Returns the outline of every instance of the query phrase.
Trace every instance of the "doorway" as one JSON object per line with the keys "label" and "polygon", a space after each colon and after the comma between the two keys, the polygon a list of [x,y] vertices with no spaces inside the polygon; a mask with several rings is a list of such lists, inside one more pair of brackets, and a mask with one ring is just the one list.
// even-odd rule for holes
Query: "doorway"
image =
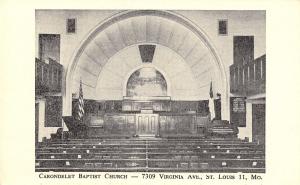
{"label": "doorway", "polygon": [[37,103],[35,103],[35,143],[37,144],[38,143],[38,139],[39,125],[39,104]]}
{"label": "doorway", "polygon": [[260,143],[265,143],[265,104],[253,104],[252,107],[252,121],[253,125],[252,126],[253,140]]}

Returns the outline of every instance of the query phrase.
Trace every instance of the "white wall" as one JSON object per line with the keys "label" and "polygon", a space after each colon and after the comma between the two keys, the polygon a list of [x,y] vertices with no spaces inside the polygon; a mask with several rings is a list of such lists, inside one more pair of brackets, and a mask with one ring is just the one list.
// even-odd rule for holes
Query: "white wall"
{"label": "white wall", "polygon": [[247,102],[246,105],[246,127],[239,127],[238,126],[239,130],[238,138],[243,139],[245,139],[245,137],[248,137],[250,142],[252,142],[253,138],[252,137],[252,103]]}
{"label": "white wall", "polygon": [[[176,11],[188,18],[193,22],[199,26],[209,37],[219,53],[225,65],[229,65],[233,63],[233,36],[253,35],[255,39],[254,58],[256,58],[266,53],[265,45],[266,37],[266,33],[265,11],[255,11],[249,10],[251,11]],[[219,36],[217,31],[218,25],[218,20],[227,18],[228,22],[228,36]]]}
{"label": "white wall", "polygon": [[[104,11],[88,10],[90,11],[82,10],[40,10],[36,10],[36,53],[36,57],[38,57],[38,35],[43,33],[54,34],[60,34],[61,36],[60,58],[60,62],[66,69],[70,62],[73,54],[78,46],[79,47],[80,43],[88,34],[94,27],[106,18],[111,16],[119,11]],[[66,34],[66,18],[76,18],[77,23],[77,27],[76,34]]]}
{"label": "white wall", "polygon": [[[207,34],[212,43],[216,48],[226,67],[233,63],[233,35],[253,35],[255,38],[255,43],[254,54],[256,58],[266,53],[265,46],[265,42],[266,38],[265,33],[266,30],[265,25],[265,11],[173,11],[184,16],[193,22]],[[102,21],[120,11],[102,10],[100,11],[94,10],[36,10],[36,46],[38,46],[38,34],[46,33],[53,34],[61,34],[61,55],[60,60],[63,65],[67,67],[76,48],[79,47],[80,43],[88,34],[88,33]],[[76,34],[66,34],[66,18],[77,18],[77,30]],[[220,19],[228,19],[228,36],[219,36],[217,31],[218,21]],[[36,57],[38,57],[38,47],[36,47]]]}

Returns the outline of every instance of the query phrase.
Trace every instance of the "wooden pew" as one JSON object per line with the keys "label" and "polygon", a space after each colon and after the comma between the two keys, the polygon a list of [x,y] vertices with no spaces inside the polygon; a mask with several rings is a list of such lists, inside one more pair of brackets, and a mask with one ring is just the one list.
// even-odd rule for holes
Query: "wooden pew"
{"label": "wooden pew", "polygon": [[187,139],[179,139],[155,140],[136,140],[132,139],[126,140],[117,139],[107,140],[82,140],[60,141],[50,142],[43,145],[38,145],[36,152],[36,171],[129,171],[150,171],[154,172],[158,171],[165,172],[254,172],[264,172],[265,168],[264,147],[255,143],[248,143],[234,138],[230,139]]}

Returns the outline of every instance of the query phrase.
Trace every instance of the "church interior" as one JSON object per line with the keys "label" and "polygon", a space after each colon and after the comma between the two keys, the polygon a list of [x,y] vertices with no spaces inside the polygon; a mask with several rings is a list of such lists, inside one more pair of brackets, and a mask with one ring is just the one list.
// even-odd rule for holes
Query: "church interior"
{"label": "church interior", "polygon": [[84,10],[35,10],[35,37],[36,41],[35,60],[35,171],[55,171],[60,172],[76,171],[173,172],[246,172],[265,173],[265,153],[266,31],[266,19],[265,11],[255,10],[228,11],[222,10]]}

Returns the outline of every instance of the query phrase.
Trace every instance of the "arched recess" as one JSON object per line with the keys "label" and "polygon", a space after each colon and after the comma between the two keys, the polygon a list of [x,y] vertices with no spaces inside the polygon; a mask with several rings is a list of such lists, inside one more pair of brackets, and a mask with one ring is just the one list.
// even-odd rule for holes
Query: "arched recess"
{"label": "arched recess", "polygon": [[[107,63],[103,67],[99,75],[95,90],[91,97],[88,97],[85,90],[85,95],[88,99],[105,100],[109,99],[116,100],[122,100],[126,93],[126,79],[136,70],[141,67],[153,67],[162,73],[165,78],[166,78],[168,86],[168,95],[173,100],[194,101],[207,99],[208,95],[210,79],[214,76],[210,71],[206,73],[205,78],[199,75],[197,80],[194,71],[199,72],[204,69],[198,70],[194,66],[193,70],[180,55],[168,47],[153,43],[143,43],[157,46],[151,63],[142,63],[138,48],[139,44],[129,46],[123,49],[111,57]],[[76,77],[78,78],[73,92],[78,91],[78,81],[80,77]],[[207,66],[206,64],[206,69],[211,69]],[[200,68],[204,68],[200,64]],[[86,90],[91,90],[90,88]]]}
{"label": "arched recess", "polygon": [[126,84],[126,96],[129,97],[162,97],[162,96],[166,97],[167,95],[167,83],[164,76],[159,71],[152,67],[142,67],[131,74]]}
{"label": "arched recess", "polygon": [[[184,43],[179,45],[176,50],[179,53],[184,54],[188,53],[184,58],[188,61],[195,61],[190,63],[192,69],[196,65],[197,65],[199,57],[209,57],[209,62],[212,62],[216,72],[219,76],[219,77],[216,83],[220,83],[220,87],[219,91],[222,95],[222,115],[224,119],[228,119],[229,98],[228,94],[228,82],[224,67],[222,62],[216,51],[205,32],[196,25],[191,21],[181,15],[177,14],[172,11],[148,10],[131,10],[127,11],[124,11],[113,16],[109,18],[102,22],[94,28],[82,42],[77,50],[74,54],[65,74],[64,90],[64,94],[63,101],[64,99],[63,115],[70,115],[71,113],[72,92],[73,76],[77,65],[80,58],[83,54],[90,58],[85,51],[97,36],[99,34],[105,30],[109,27],[121,21],[131,18],[139,17],[148,16],[161,18],[163,19],[170,20],[176,23],[182,25],[186,29],[187,29],[196,36],[199,41],[207,49],[209,54],[205,54],[202,56],[198,56],[197,55],[198,59],[193,60],[194,55],[190,55],[193,51],[197,45],[196,43],[194,47],[190,46],[189,51],[185,50],[182,51],[180,48],[185,43],[189,43],[186,38],[188,34],[182,36]],[[132,44],[147,42],[147,39],[144,41],[139,40],[137,34],[140,32],[136,32],[136,41]],[[103,54],[106,58],[110,58],[109,53],[105,55],[105,51],[103,49]],[[147,36],[147,17],[146,17],[146,21],[141,21],[146,23],[146,38]],[[111,48],[112,50],[117,48],[122,50],[122,46],[118,46],[114,48]],[[113,46],[113,40],[108,38],[111,42]],[[188,60],[186,58],[187,56],[192,59]],[[166,42],[166,46],[171,43]],[[91,59],[94,60],[94,64],[97,59]],[[101,67],[102,69],[102,64],[99,63]],[[165,33],[160,31],[159,33]],[[171,48],[173,46],[167,46]]]}
{"label": "arched recess", "polygon": [[172,94],[171,90],[172,88],[172,84],[169,79],[167,74],[163,70],[152,64],[142,64],[139,66],[134,68],[128,73],[127,74],[125,78],[124,79],[122,91],[123,96],[127,96],[126,92],[127,86],[128,81],[132,74],[138,70],[146,67],[154,68],[156,70],[160,72],[166,81],[167,87],[167,96],[170,96],[171,98]]}

